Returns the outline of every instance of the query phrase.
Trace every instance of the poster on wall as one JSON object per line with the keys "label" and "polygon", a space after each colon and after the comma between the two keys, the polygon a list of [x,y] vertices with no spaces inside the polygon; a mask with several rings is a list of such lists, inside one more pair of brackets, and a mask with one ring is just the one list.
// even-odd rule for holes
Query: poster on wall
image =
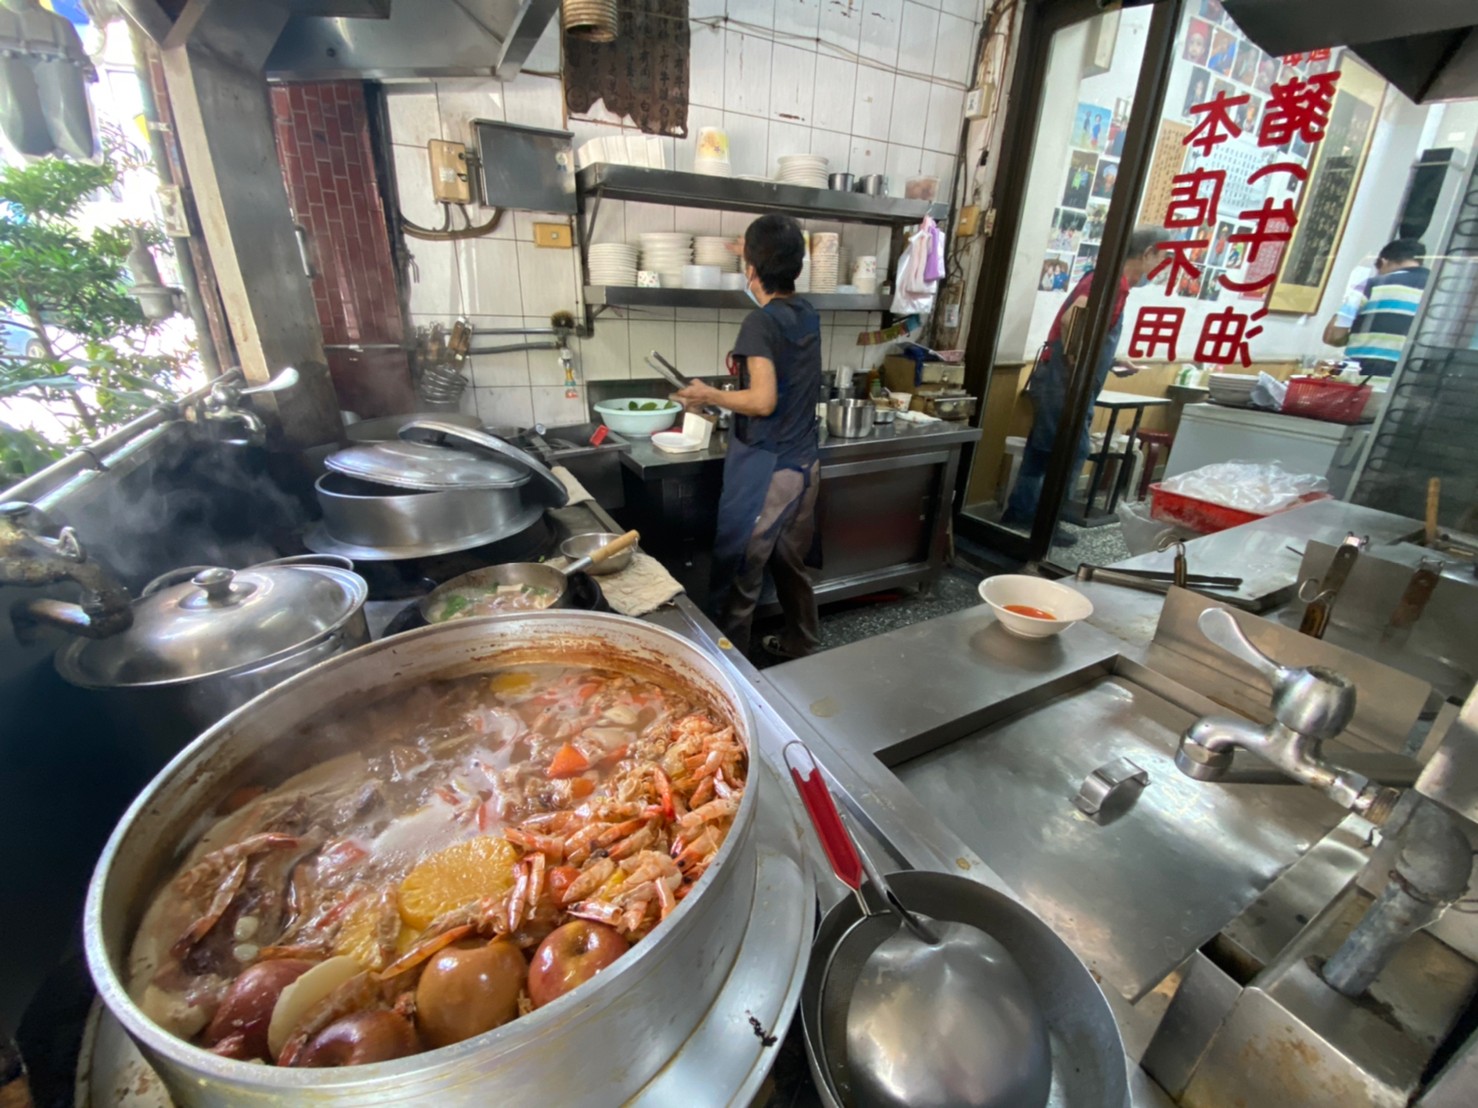
{"label": "poster on wall", "polygon": [[1347,51],[1340,62],[1341,76],[1335,94],[1326,135],[1318,146],[1301,197],[1296,226],[1267,304],[1270,311],[1303,314],[1313,313],[1319,306],[1369,151],[1385,89],[1385,82]]}
{"label": "poster on wall", "polygon": [[1083,241],[1090,242],[1099,242],[1102,238],[1106,224],[1108,205],[1102,202],[1090,202],[1086,212],[1086,218],[1083,233]]}
{"label": "poster on wall", "polygon": [[[1185,140],[1191,130],[1191,124],[1173,120],[1164,120],[1160,125],[1136,223],[1159,225],[1163,223],[1175,176],[1180,172],[1185,159]],[[1090,225],[1093,219],[1090,209]]]}
{"label": "poster on wall", "polygon": [[1108,108],[1086,103],[1079,103],[1076,110],[1070,142],[1071,146],[1100,153],[1106,150],[1109,144],[1112,121],[1112,115]]}
{"label": "poster on wall", "polygon": [[1208,69],[1193,66],[1188,84],[1181,115],[1187,117],[1191,116],[1191,110],[1195,105],[1203,103],[1210,99],[1210,89],[1211,75]]}
{"label": "poster on wall", "polygon": [[1203,19],[1190,19],[1182,50],[1184,59],[1199,67],[1207,64],[1212,35],[1211,25]]}
{"label": "poster on wall", "polygon": [[1253,86],[1263,54],[1259,49],[1249,42],[1243,41],[1239,47],[1235,65],[1233,71],[1233,80],[1244,86]]}
{"label": "poster on wall", "polygon": [[1039,283],[1039,291],[1064,292],[1068,290],[1073,257],[1069,254],[1048,254],[1044,262]]}
{"label": "poster on wall", "polygon": [[1086,213],[1082,211],[1074,211],[1066,209],[1057,209],[1054,215],[1052,230],[1049,240],[1048,250],[1059,253],[1075,254],[1083,238],[1086,221]]}
{"label": "poster on wall", "polygon": [[1116,99],[1110,126],[1110,132],[1108,152],[1110,157],[1122,157],[1125,136],[1132,108],[1132,102],[1127,99]]}
{"label": "poster on wall", "polygon": [[1223,76],[1230,76],[1234,68],[1238,40],[1226,30],[1218,29],[1213,32],[1211,50],[1207,64],[1211,70]]}
{"label": "poster on wall", "polygon": [[1094,179],[1090,195],[1094,198],[1105,200],[1110,199],[1117,180],[1118,168],[1118,163],[1107,159],[1100,159]]}
{"label": "poster on wall", "polygon": [[1202,18],[1210,22],[1231,24],[1225,10],[1219,0],[1200,0],[1199,13]]}
{"label": "poster on wall", "polygon": [[1083,151],[1071,151],[1066,186],[1061,204],[1063,208],[1084,209],[1094,182],[1098,159],[1096,154]]}
{"label": "poster on wall", "polygon": [[1097,245],[1083,244],[1079,249],[1072,266],[1069,283],[1069,288],[1075,287],[1080,280],[1096,266],[1096,260],[1099,249]]}

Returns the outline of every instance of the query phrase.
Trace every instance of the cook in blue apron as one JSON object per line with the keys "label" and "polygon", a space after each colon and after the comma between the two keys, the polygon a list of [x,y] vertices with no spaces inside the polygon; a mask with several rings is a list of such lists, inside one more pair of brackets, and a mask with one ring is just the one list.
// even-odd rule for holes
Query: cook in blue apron
{"label": "cook in blue apron", "polygon": [[714,549],[710,608],[720,628],[741,652],[749,648],[754,614],[768,569],[785,619],[782,633],[765,639],[765,649],[783,657],[800,657],[815,651],[818,635],[817,608],[806,565],[813,546],[819,478],[818,438],[815,409],[823,376],[819,317],[807,301],[795,295],[794,284],[805,258],[805,240],[793,218],[773,213],[751,223],[744,237],[744,261],[749,296],[758,307],[743,321],[733,351],[740,379],[738,390],[720,391],[698,381],[676,394],[688,406],[715,405],[736,414],[728,440]]}
{"label": "cook in blue apron", "polygon": [[[1095,273],[1088,273],[1069,294],[1048,332],[1048,337],[1027,387],[1033,406],[1033,421],[1019,470],[1001,522],[1009,526],[1030,527],[1038,511],[1047,464],[1064,415],[1072,367],[1065,348],[1073,341],[1070,333],[1082,322]],[[1166,234],[1155,228],[1139,228],[1130,237],[1129,254],[1116,290],[1110,328],[1095,365],[1091,396],[1096,399],[1111,372],[1122,377],[1138,372],[1141,366],[1115,355],[1122,332],[1124,309],[1129,290],[1140,283],[1161,258],[1154,245]],[[1094,406],[1090,403],[1079,428],[1067,488],[1070,492],[1090,450],[1090,428]],[[1059,530],[1053,543],[1071,546],[1077,539]]]}

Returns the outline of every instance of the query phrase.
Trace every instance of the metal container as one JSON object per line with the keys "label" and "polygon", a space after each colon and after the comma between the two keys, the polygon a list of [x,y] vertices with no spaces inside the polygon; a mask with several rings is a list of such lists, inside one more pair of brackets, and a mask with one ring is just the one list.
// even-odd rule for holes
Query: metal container
{"label": "metal container", "polygon": [[844,172],[833,173],[828,176],[828,187],[832,190],[852,192],[855,184],[855,178],[853,174]]}
{"label": "metal container", "polygon": [[[727,840],[706,873],[673,913],[627,955],[580,989],[510,1024],[454,1046],[386,1063],[336,1069],[282,1069],[224,1059],[176,1038],[153,1024],[128,997],[122,978],[134,933],[154,891],[174,873],[183,849],[232,790],[269,772],[279,781],[330,755],[302,733],[305,721],[439,679],[495,669],[503,658],[596,657],[603,666],[634,669],[694,688],[729,716],[755,761],[752,718],[739,690],[716,662],[683,637],[635,619],[594,613],[548,612],[517,616],[463,619],[385,639],[301,674],[223,719],[176,758],[129,808],[104,850],[88,892],[84,921],[86,956],[99,994],[163,1079],[180,1108],[290,1103],[324,1105],[436,1104],[437,1108],[482,1107],[496,1098],[595,1108],[629,1100],[665,1066],[706,1016],[731,972],[751,913],[757,875],[753,840],[758,764],[752,764],[746,791]],[[731,1018],[747,1034],[743,1013],[736,1009]]]}
{"label": "metal container", "polygon": [[[587,557],[595,551],[615,541],[621,536],[615,533],[595,532],[588,532],[573,537],[561,543],[560,552],[569,559],[576,560]],[[594,576],[601,576],[619,572],[627,567],[634,556],[635,547],[620,552],[601,562],[593,563],[584,571]]]}
{"label": "metal container", "polygon": [[882,196],[888,193],[888,177],[878,174],[870,174],[860,177],[853,188],[857,192],[873,196]]}
{"label": "metal container", "polygon": [[967,420],[973,417],[976,407],[976,398],[972,396],[941,396],[924,399],[924,413],[946,420],[953,421]]}
{"label": "metal container", "polygon": [[367,547],[445,547],[450,544],[510,527],[525,511],[520,489],[489,490],[469,489],[422,491],[393,488],[329,472],[314,483],[328,535],[343,543]]}
{"label": "metal container", "polygon": [[872,434],[875,407],[870,400],[852,399],[836,399],[828,401],[826,420],[828,432],[835,437],[854,438],[864,437]]}
{"label": "metal container", "polygon": [[134,624],[124,633],[99,640],[76,639],[56,654],[56,670],[71,684],[96,691],[106,699],[108,712],[136,737],[140,755],[157,766],[230,711],[289,677],[370,641],[363,606],[369,592],[363,578],[346,569],[322,565],[266,563],[243,570],[193,567],[192,580],[176,584],[169,573],[151,583],[134,605]]}
{"label": "metal container", "polygon": [[882,404],[874,403],[873,423],[882,425],[895,423],[896,414],[896,410],[892,407]]}
{"label": "metal container", "polygon": [[[956,921],[980,928],[1002,944],[1027,973],[1048,1027],[1052,1053],[1052,1108],[1128,1108],[1130,1101],[1126,1055],[1114,1016],[1092,975],[1062,939],[1025,906],[981,883],[953,874],[913,870],[885,875],[889,886],[908,907],[939,920]],[[833,1046],[823,1023],[822,995],[833,949],[863,914],[855,899],[849,896],[833,905],[818,929],[802,989],[800,1007],[810,1067],[823,1106],[841,1108],[853,1098],[839,1094],[836,1079],[846,1077],[845,1055],[845,1040]],[[959,1033],[967,1036],[970,1029],[961,1025]]]}

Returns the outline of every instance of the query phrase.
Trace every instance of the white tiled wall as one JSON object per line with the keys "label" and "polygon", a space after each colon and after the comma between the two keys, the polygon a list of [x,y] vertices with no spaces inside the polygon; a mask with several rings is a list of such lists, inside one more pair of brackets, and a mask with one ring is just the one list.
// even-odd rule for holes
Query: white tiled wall
{"label": "white tiled wall", "polygon": [[[886,173],[893,193],[900,196],[907,176],[937,174],[946,193],[955,172],[964,92],[969,83],[981,16],[982,0],[690,0],[691,40],[689,139],[665,139],[670,167],[690,171],[698,128],[718,125],[728,133],[734,174],[773,175],[780,155],[805,152],[825,154],[833,172]],[[564,217],[509,212],[493,236],[458,244],[409,240],[417,264],[410,306],[417,325],[467,316],[476,327],[547,326],[551,311],[580,311],[576,253],[533,246],[533,222]],[[433,137],[473,143],[469,120],[481,118],[572,130],[576,145],[628,125],[598,104],[587,114],[566,118],[559,79],[525,74],[513,81],[465,80],[389,86],[391,132],[403,212],[422,225],[441,219],[432,201],[425,143]],[[591,338],[575,341],[580,381],[649,377],[646,353],[660,349],[688,374],[720,374],[743,310],[656,310],[602,313]],[[553,350],[473,358],[466,406],[493,424],[566,423],[586,419],[584,392],[570,400]],[[592,240],[637,242],[643,230],[676,230],[738,236],[753,216],[605,201]],[[885,347],[857,345],[857,335],[882,324],[878,314],[823,312],[824,359],[828,367],[875,365]],[[886,228],[816,223],[811,229],[838,230],[852,255],[875,253],[886,268],[890,234]],[[558,45],[552,30],[538,50],[542,70],[554,71]]]}

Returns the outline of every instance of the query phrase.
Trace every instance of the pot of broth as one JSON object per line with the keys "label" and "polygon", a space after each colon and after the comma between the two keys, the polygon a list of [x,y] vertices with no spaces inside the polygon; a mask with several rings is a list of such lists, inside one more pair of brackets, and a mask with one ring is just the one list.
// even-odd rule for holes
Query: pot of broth
{"label": "pot of broth", "polygon": [[484,1105],[501,1095],[569,1106],[625,1102],[665,1067],[709,1010],[739,952],[755,887],[750,715],[738,687],[703,652],[678,635],[636,620],[594,613],[547,612],[450,622],[376,642],[290,679],[221,720],[169,764],[128,810],[105,849],[89,890],[84,923],[87,960],[99,993],[182,1106],[295,1103]]}

